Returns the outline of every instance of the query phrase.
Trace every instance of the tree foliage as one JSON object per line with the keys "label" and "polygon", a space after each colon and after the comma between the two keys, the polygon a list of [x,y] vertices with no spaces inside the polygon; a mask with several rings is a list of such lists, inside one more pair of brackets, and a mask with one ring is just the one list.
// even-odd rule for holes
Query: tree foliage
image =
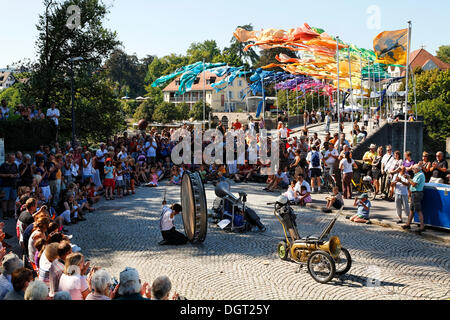
{"label": "tree foliage", "polygon": [[152,117],[155,110],[156,106],[155,102],[151,99],[150,99],[143,101],[138,107],[133,115],[133,119],[137,121],[144,119],[148,121],[148,122],[152,121]]}
{"label": "tree foliage", "polygon": [[152,120],[161,123],[169,123],[172,121],[179,119],[179,115],[177,109],[173,103],[165,102],[161,102],[156,108],[153,114]]}
{"label": "tree foliage", "polygon": [[444,62],[449,63],[450,63],[450,45],[443,45],[439,47],[436,53],[438,58]]}
{"label": "tree foliage", "polygon": [[[190,112],[189,113],[189,118],[193,118],[195,120],[199,121],[203,121],[203,101],[201,100],[194,104]],[[205,120],[208,120],[209,118],[210,113],[211,115],[212,110],[208,104],[205,104]]]}

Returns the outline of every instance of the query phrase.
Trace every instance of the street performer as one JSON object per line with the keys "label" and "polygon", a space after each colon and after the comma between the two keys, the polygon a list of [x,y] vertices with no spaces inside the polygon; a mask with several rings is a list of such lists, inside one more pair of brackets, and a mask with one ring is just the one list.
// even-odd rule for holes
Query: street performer
{"label": "street performer", "polygon": [[170,206],[167,206],[166,200],[162,201],[163,206],[160,219],[160,228],[163,240],[158,243],[161,245],[182,245],[188,243],[188,238],[183,234],[175,230],[174,219],[176,215],[182,213],[182,206],[179,204],[174,204]]}

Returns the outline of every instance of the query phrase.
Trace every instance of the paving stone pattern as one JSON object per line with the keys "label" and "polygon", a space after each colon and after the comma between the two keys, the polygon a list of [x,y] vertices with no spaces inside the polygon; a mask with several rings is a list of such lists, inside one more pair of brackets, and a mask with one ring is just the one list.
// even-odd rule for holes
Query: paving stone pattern
{"label": "paving stone pattern", "polygon": [[[448,246],[431,242],[408,233],[372,225],[355,224],[343,218],[339,219],[331,234],[340,236],[342,244],[352,253],[353,265],[348,274],[334,279],[327,284],[320,284],[314,281],[304,268],[297,274],[297,264],[280,260],[275,253],[277,243],[283,236],[282,227],[273,215],[273,208],[265,204],[276,199],[276,195],[262,192],[263,185],[249,184],[232,185],[232,192],[244,191],[248,193],[248,205],[257,211],[268,229],[265,233],[251,232],[242,234],[224,232],[210,222],[205,243],[197,245],[188,244],[180,247],[160,246],[159,217],[163,195],[166,188],[169,204],[180,200],[180,186],[164,186],[157,188],[138,188],[136,195],[113,201],[102,200],[97,206],[97,212],[87,214],[88,221],[69,227],[74,236],[72,241],[81,247],[83,252],[91,261],[91,266],[96,265],[103,267],[113,276],[119,278],[119,273],[127,266],[138,268],[142,281],[152,282],[157,276],[168,275],[172,281],[174,290],[190,299],[242,299],[247,300],[260,299],[450,299],[450,251]],[[298,229],[301,235],[318,234],[332,216],[308,209],[296,208]],[[209,209],[215,199],[214,187],[210,184],[205,187]],[[177,230],[183,230],[181,216],[176,216]]]}

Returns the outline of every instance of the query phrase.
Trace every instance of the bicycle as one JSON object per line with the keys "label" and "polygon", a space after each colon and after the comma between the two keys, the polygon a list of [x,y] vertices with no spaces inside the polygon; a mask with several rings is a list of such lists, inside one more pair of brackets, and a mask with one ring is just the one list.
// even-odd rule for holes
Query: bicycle
{"label": "bicycle", "polygon": [[323,190],[327,192],[331,192],[333,188],[337,185],[334,175],[330,175],[330,169],[324,167],[323,170],[323,174],[321,177],[321,187]]}
{"label": "bicycle", "polygon": [[365,176],[363,179],[361,176],[358,183],[357,184],[352,177],[351,181],[356,191],[360,193],[360,194],[365,193],[367,193],[370,200],[374,200],[376,196],[375,189],[373,185],[373,181],[371,176]]}

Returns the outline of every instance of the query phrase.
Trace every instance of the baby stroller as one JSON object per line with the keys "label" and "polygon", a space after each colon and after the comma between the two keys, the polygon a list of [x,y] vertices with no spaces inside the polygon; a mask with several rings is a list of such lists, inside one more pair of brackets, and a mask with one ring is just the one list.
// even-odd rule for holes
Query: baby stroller
{"label": "baby stroller", "polygon": [[217,197],[214,202],[213,207],[214,215],[214,219],[224,230],[232,232],[236,231],[241,232],[249,231],[255,226],[262,232],[266,231],[266,227],[261,222],[259,217],[254,210],[246,206],[247,198],[247,194],[241,191],[238,198],[230,192],[230,184],[226,181],[222,181],[217,184],[215,188],[215,193]]}

